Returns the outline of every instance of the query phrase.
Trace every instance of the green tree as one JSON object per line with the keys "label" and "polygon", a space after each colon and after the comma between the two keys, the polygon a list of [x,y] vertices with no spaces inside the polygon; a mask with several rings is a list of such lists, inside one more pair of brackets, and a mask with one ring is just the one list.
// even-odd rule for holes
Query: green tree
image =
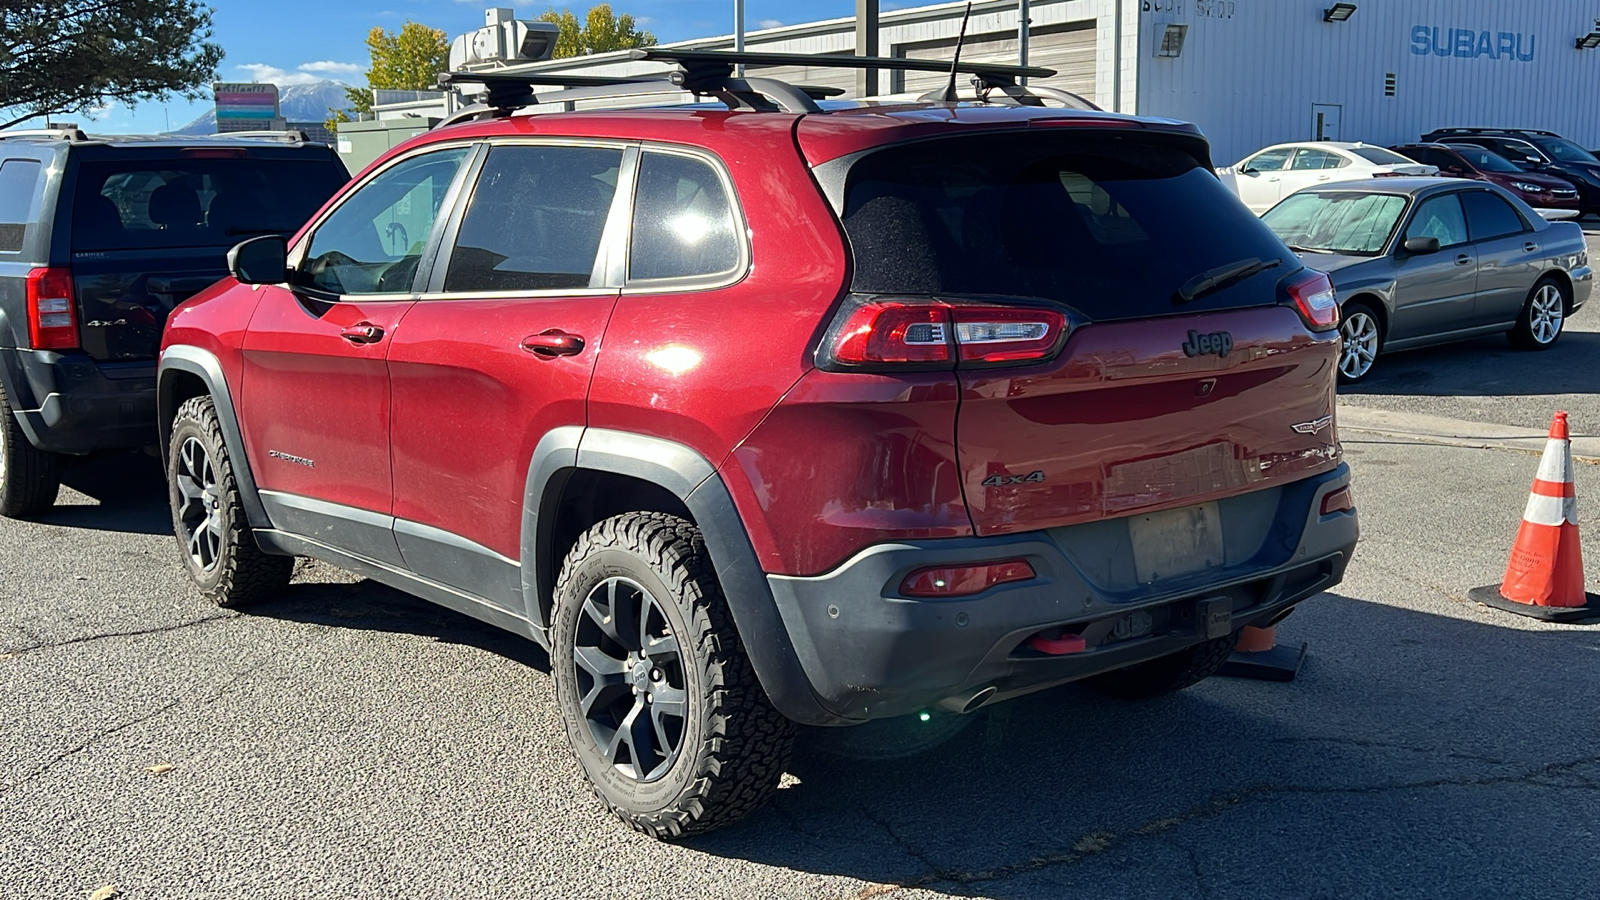
{"label": "green tree", "polygon": [[539,16],[538,20],[556,24],[560,29],[554,54],[558,58],[562,58],[656,45],[657,39],[651,32],[638,30],[635,18],[631,14],[615,15],[609,3],[603,3],[589,9],[583,22],[569,9],[557,11],[553,8]]}
{"label": "green tree", "polygon": [[0,3],[0,108],[1,129],[36,116],[83,112],[116,100],[131,105],[144,101],[165,99],[174,94],[195,99],[213,78],[224,50],[212,41],[211,9],[193,0],[5,0]]}
{"label": "green tree", "polygon": [[[348,88],[347,93],[351,109],[359,114],[373,111],[373,89],[408,90],[438,90],[437,76],[448,69],[449,44],[444,31],[407,20],[397,33],[378,27],[373,28],[366,39],[371,60],[365,88]],[[336,130],[339,123],[349,121],[353,118],[344,110],[333,111],[325,124],[331,130]]]}

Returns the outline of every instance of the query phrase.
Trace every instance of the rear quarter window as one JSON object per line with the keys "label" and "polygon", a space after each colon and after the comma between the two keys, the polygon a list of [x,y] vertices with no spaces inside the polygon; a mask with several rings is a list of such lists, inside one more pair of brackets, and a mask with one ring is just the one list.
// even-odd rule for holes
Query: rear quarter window
{"label": "rear quarter window", "polygon": [[41,180],[42,166],[39,161],[30,159],[9,159],[0,163],[0,252],[18,252],[23,248],[27,226],[37,220],[42,190]]}
{"label": "rear quarter window", "polygon": [[[857,162],[846,183],[844,222],[855,259],[854,291],[877,294],[1010,296],[1042,298],[1063,304],[1093,320],[1124,319],[1276,302],[1275,282],[1299,266],[1283,244],[1193,157],[1179,148],[1142,139],[1106,136],[1011,134],[923,142],[882,150]],[[1178,288],[1200,273],[1252,258],[1283,261],[1279,269],[1187,304],[1174,303]]]}

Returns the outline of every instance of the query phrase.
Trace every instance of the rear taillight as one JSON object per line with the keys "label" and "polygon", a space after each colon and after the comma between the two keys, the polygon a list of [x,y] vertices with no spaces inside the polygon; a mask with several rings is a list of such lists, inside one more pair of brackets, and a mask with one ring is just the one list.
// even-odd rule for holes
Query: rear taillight
{"label": "rear taillight", "polygon": [[1326,274],[1312,270],[1306,270],[1286,287],[1292,304],[1310,331],[1327,331],[1338,327],[1340,316],[1336,295],[1330,279]]}
{"label": "rear taillight", "polygon": [[1326,516],[1337,513],[1354,511],[1353,497],[1348,485],[1337,489],[1324,496],[1321,506],[1321,515]]}
{"label": "rear taillight", "polygon": [[976,366],[1020,364],[1048,359],[1058,350],[1068,329],[1068,317],[1059,310],[1030,306],[1001,306],[982,303],[915,298],[851,298],[841,310],[822,347],[821,362],[828,368],[863,369],[950,368],[957,363]]}
{"label": "rear taillight", "polygon": [[947,598],[977,594],[997,585],[1034,579],[1037,575],[1029,562],[1023,559],[919,569],[906,576],[899,588],[903,596]]}
{"label": "rear taillight", "polygon": [[179,151],[179,156],[185,158],[247,158],[249,154],[247,148],[187,148]]}
{"label": "rear taillight", "polygon": [[27,274],[26,293],[30,341],[34,349],[74,349],[80,346],[74,299],[73,281],[70,269],[59,267],[33,269]]}

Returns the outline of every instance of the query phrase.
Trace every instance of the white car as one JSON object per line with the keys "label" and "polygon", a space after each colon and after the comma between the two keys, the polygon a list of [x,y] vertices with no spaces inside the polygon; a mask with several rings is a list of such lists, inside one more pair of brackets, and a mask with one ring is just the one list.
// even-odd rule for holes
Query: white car
{"label": "white car", "polygon": [[1302,189],[1333,181],[1345,181],[1367,177],[1436,175],[1438,167],[1419,163],[1383,147],[1361,143],[1312,141],[1269,146],[1247,157],[1235,165],[1217,170],[1221,180],[1232,189],[1252,212],[1261,215],[1285,197]]}

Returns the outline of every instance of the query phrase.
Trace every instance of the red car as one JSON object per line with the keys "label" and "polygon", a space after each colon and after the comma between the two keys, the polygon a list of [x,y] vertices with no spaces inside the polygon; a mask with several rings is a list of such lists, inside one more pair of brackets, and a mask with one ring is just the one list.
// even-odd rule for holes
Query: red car
{"label": "red car", "polygon": [[1525,171],[1491,150],[1471,144],[1423,144],[1399,145],[1391,149],[1419,162],[1437,166],[1442,175],[1490,182],[1504,188],[1535,209],[1580,210],[1579,192],[1571,182],[1558,177]]}
{"label": "red car", "polygon": [[[631,827],[664,838],[704,831],[748,813],[778,786],[797,723],[835,726],[924,712],[959,712],[1081,678],[1122,697],[1178,690],[1218,671],[1242,626],[1265,626],[1340,581],[1357,539],[1357,521],[1333,418],[1339,342],[1334,292],[1216,180],[1205,139],[1189,124],[1019,103],[1020,85],[992,100],[873,106],[819,102],[781,81],[731,78],[733,55],[648,50],[722,105],[515,115],[530,96],[492,75],[489,109],[411,140],[371,166],[292,239],[258,238],[232,250],[232,276],[180,307],[166,331],[158,384],[174,523],[189,574],[214,602],[231,606],[267,598],[287,583],[296,554],[331,562],[525,636],[548,649],[567,739],[601,800]],[[543,95],[548,102],[674,89],[658,80]],[[1045,71],[972,64],[961,68],[993,82]]]}

